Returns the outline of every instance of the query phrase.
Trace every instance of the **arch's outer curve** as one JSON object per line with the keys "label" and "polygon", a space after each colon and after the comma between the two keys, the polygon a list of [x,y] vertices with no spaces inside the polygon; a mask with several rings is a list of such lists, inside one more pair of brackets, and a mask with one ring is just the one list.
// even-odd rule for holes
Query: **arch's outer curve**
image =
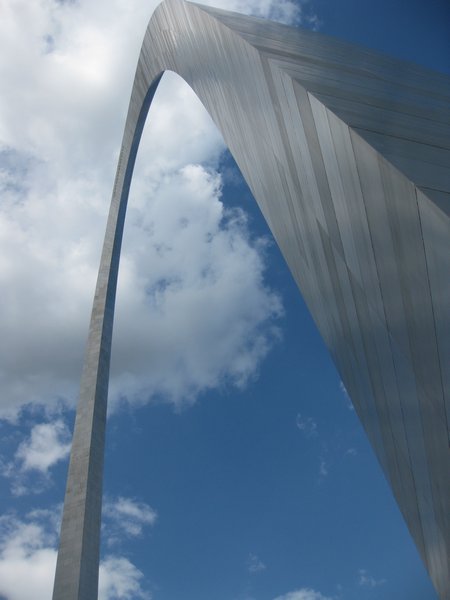
{"label": "arch's outer curve", "polygon": [[450,407],[449,262],[450,154],[448,108],[450,85],[448,77],[313,33],[175,0],[166,0],[154,13],[145,36],[134,81],[107,226],[91,321],[69,469],[53,600],[89,600],[97,598],[104,439],[110,353],[117,275],[127,198],[138,144],[151,100],[163,71],[174,70],[192,87],[220,129],[258,203],[284,255],[339,370],[441,599],[450,597],[450,466],[449,433]]}

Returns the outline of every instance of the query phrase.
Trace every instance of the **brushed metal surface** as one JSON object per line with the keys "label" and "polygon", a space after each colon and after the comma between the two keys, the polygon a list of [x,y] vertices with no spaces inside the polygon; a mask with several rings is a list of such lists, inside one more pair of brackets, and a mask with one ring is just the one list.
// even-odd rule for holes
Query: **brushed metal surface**
{"label": "brushed metal surface", "polygon": [[118,265],[129,187],[140,136],[155,89],[164,70],[176,71],[193,89],[216,123],[267,220],[347,388],[438,593],[441,599],[450,597],[450,322],[450,254],[449,250],[450,150],[450,77],[322,35],[176,0],[167,0],[156,9],[145,35],[134,81],[111,204],[93,308],[70,463],[53,599],[58,600],[97,598],[103,459],[109,365]]}

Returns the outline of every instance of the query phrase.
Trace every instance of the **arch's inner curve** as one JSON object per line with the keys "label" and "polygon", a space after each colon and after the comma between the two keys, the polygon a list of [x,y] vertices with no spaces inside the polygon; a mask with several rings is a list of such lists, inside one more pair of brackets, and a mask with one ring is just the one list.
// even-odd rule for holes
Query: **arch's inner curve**
{"label": "arch's inner curve", "polygon": [[[167,0],[156,9],[145,34],[131,95],[98,276],[80,392],[69,471],[53,600],[97,598],[104,438],[111,342],[118,268],[127,199],[139,141],[153,95],[164,71],[173,70],[191,86],[217,125],[261,209],[331,353],[440,596],[445,599],[450,591],[450,456],[449,447],[450,383],[448,291],[444,281],[450,255],[442,243],[450,228],[444,200],[450,186],[446,170],[433,170],[427,156],[445,126],[445,98],[450,98],[449,78],[320,35],[175,0]],[[407,116],[393,121],[392,112]],[[432,119],[426,119],[432,103]]]}

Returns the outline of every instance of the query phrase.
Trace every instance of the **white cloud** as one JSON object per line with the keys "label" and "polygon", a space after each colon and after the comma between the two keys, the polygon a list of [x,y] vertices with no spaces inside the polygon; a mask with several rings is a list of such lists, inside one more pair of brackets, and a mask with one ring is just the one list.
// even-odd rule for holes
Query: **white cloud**
{"label": "white cloud", "polygon": [[59,462],[66,459],[69,455],[71,444],[71,435],[68,428],[60,417],[49,423],[40,423],[32,426],[29,434],[19,445],[12,460],[2,459],[0,463],[0,474],[10,480],[12,495],[21,496],[30,493],[36,494],[42,492],[51,484],[50,469]]}
{"label": "white cloud", "polygon": [[[73,405],[76,397],[101,244],[112,183],[134,70],[146,23],[156,3],[94,2],[63,3],[49,0],[38,0],[31,6],[23,0],[5,5],[0,24],[0,77],[3,83],[0,104],[0,281],[2,296],[0,365],[1,417],[14,419],[27,403],[50,405],[63,402]],[[224,144],[193,92],[174,75],[164,78],[144,135],[133,184],[120,275],[112,389],[114,397],[142,401],[156,395],[179,405],[192,402],[202,391],[228,383],[240,386],[256,375],[260,364],[277,337],[275,322],[282,312],[279,298],[264,283],[264,243],[250,238],[243,214],[226,212],[220,198],[220,178],[215,169]],[[287,1],[231,0],[220,3],[224,8],[289,20],[302,17],[297,4]]]}
{"label": "white cloud", "polygon": [[119,497],[115,500],[109,499],[104,503],[103,512],[103,520],[105,523],[105,531],[106,537],[109,544],[115,543],[124,537],[133,537],[140,536],[145,526],[154,526],[158,516],[156,511],[149,505],[131,498]]}
{"label": "white cloud", "polygon": [[289,592],[281,596],[277,596],[274,600],[331,600],[330,598],[323,595],[321,593],[309,588],[304,588]]}
{"label": "white cloud", "polygon": [[166,397],[178,406],[194,401],[200,392],[229,382],[240,387],[254,376],[262,359],[278,336],[275,320],[281,315],[280,299],[264,286],[263,242],[250,243],[245,217],[241,211],[226,212],[220,200],[220,179],[196,164],[182,169],[168,181],[161,184],[151,203],[145,211],[131,210],[131,221],[139,220],[142,229],[129,230],[124,239],[124,251],[118,291],[116,328],[118,343],[113,352],[111,397],[113,403],[126,388],[128,400],[142,402],[153,395]]}
{"label": "white cloud", "polygon": [[[56,546],[60,517],[60,507],[53,510],[36,510],[29,513],[26,518],[20,519],[11,514],[0,517],[0,597],[10,600],[28,600],[32,598],[51,598],[56,564]],[[127,558],[120,556],[108,556],[101,562],[99,577],[99,600],[151,599],[151,595],[143,588],[143,575]]]}
{"label": "white cloud", "polygon": [[287,24],[300,21],[302,17],[302,8],[298,3],[288,0],[279,0],[275,2],[272,0],[232,0],[228,2],[207,1],[203,3],[213,6],[217,6],[245,14],[252,14],[259,17],[264,17]]}
{"label": "white cloud", "polygon": [[45,423],[36,425],[32,428],[31,433],[29,438],[20,444],[15,456],[21,463],[21,468],[23,471],[36,470],[45,473],[58,462],[66,458],[69,454],[71,445],[70,438],[70,433],[66,425],[62,420],[58,419],[52,423]]}
{"label": "white cloud", "polygon": [[387,579],[376,579],[371,575],[364,569],[360,569],[358,575],[358,584],[363,587],[374,588],[385,584]]}
{"label": "white cloud", "polygon": [[133,565],[127,558],[121,557],[109,556],[101,563],[99,573],[99,600],[121,600],[138,599],[150,600],[152,595],[143,589],[141,584],[143,577],[142,572]]}
{"label": "white cloud", "polygon": [[56,564],[55,537],[54,531],[48,528],[42,519],[36,518],[20,520],[12,515],[6,515],[0,518],[0,597],[4,597],[10,600],[27,600],[31,598],[50,598],[52,591],[54,572]]}

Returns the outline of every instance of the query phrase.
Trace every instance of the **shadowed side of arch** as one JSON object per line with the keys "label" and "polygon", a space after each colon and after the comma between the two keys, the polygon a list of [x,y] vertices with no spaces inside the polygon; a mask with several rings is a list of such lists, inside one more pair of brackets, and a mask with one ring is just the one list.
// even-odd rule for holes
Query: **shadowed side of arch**
{"label": "shadowed side of arch", "polygon": [[[444,246],[450,224],[445,209],[445,170],[430,170],[429,154],[434,135],[442,135],[446,98],[450,96],[450,81],[435,73],[312,33],[175,0],[168,0],[157,8],[147,28],[135,76],[111,202],[91,319],[66,490],[53,600],[93,599],[97,598],[104,444],[110,356],[117,277],[126,207],[136,154],[150,103],[164,70],[174,71],[190,85],[217,125],[263,213],[333,357],[438,592],[443,599],[450,590],[449,558],[450,522],[450,457],[448,445],[450,402],[444,395],[445,382],[450,381],[447,338],[449,291],[442,279],[449,260]],[[393,111],[407,114],[406,126],[385,116]],[[433,121],[422,122],[423,106],[432,103]]]}

